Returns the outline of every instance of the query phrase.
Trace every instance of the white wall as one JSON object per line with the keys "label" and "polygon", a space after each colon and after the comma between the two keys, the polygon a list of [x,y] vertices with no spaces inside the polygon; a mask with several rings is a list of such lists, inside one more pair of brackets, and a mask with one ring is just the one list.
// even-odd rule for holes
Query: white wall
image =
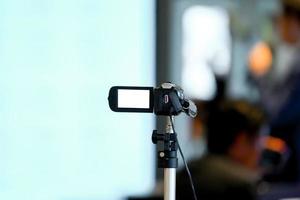
{"label": "white wall", "polygon": [[152,86],[154,81],[154,3],[149,0],[145,1],[135,0],[128,1],[82,0],[1,0],[0,6],[0,199],[13,200],[72,200],[117,199],[130,194],[140,194],[150,190],[154,182],[154,163],[153,146],[150,139],[154,123],[153,114],[142,114],[114,113],[110,111],[107,103],[108,89],[114,85],[135,85]]}

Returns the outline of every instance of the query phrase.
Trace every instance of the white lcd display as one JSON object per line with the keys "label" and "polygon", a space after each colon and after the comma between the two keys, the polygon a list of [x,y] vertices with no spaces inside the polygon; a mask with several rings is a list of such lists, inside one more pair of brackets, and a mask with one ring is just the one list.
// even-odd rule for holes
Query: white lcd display
{"label": "white lcd display", "polygon": [[132,108],[145,109],[149,109],[150,107],[150,90],[143,90],[125,89],[118,89],[118,108]]}

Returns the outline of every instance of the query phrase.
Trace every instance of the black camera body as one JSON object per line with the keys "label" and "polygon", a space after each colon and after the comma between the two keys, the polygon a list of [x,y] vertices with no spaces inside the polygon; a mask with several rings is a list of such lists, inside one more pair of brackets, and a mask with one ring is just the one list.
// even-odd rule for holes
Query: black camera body
{"label": "black camera body", "polygon": [[153,112],[157,115],[170,116],[174,116],[179,114],[183,111],[189,115],[195,117],[197,113],[197,109],[194,103],[186,98],[185,97],[182,89],[176,85],[171,83],[163,83],[160,87],[156,88],[148,87],[139,87],[119,86],[115,86],[110,89],[108,98],[110,107],[112,111],[119,112]]}
{"label": "black camera body", "polygon": [[166,84],[154,89],[154,113],[157,115],[164,115],[166,116],[177,115],[181,113],[183,109],[184,100],[183,91],[182,89],[174,85],[168,85]]}

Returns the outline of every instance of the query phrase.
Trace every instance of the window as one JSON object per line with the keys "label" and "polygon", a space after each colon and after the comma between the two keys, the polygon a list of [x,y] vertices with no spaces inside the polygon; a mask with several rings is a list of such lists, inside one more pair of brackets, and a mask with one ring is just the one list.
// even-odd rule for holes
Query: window
{"label": "window", "polygon": [[187,95],[195,99],[204,100],[210,100],[215,96],[216,90],[216,81],[215,76],[224,76],[228,74],[230,69],[231,55],[231,41],[229,27],[229,17],[226,10],[218,7],[200,6],[197,5],[189,8],[184,12],[182,21],[183,39],[182,53],[183,57],[183,69],[182,78],[183,88]]}

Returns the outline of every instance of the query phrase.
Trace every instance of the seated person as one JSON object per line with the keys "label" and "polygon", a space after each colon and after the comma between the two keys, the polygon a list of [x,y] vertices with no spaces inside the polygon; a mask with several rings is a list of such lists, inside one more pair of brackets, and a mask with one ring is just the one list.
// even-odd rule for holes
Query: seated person
{"label": "seated person", "polygon": [[[256,184],[259,179],[258,164],[260,152],[259,141],[259,133],[260,127],[263,121],[263,113],[252,105],[242,101],[223,104],[220,109],[216,109],[210,116],[207,123],[207,147],[208,153],[198,160],[191,162],[189,166],[192,175],[197,197],[202,200],[223,199],[241,199],[245,200],[255,199],[256,195]],[[182,170],[177,174],[176,199],[193,199],[193,195],[186,170]]]}

